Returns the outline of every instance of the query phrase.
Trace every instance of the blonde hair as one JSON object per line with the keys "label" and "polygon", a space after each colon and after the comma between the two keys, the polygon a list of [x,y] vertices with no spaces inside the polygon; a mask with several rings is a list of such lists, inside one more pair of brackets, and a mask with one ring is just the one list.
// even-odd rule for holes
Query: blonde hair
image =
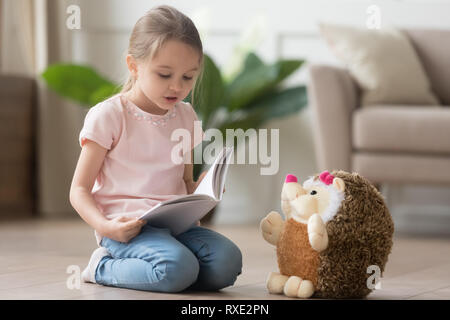
{"label": "blonde hair", "polygon": [[[200,82],[203,69],[203,49],[201,40],[197,29],[191,19],[176,9],[170,6],[162,5],[151,9],[136,22],[131,34],[127,53],[134,57],[137,61],[142,61],[149,58],[152,59],[158,50],[168,40],[177,40],[189,45],[198,51],[200,55],[200,75],[197,79],[195,86]],[[135,78],[130,73],[121,90],[121,93],[131,90],[135,82]],[[192,102],[195,87],[192,90]]]}

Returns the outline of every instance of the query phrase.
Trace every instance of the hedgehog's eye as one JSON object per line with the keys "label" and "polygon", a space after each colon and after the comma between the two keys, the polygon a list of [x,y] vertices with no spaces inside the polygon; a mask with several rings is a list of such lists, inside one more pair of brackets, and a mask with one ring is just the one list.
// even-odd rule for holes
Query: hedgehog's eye
{"label": "hedgehog's eye", "polygon": [[310,195],[314,195],[317,194],[317,191],[313,190],[310,192]]}

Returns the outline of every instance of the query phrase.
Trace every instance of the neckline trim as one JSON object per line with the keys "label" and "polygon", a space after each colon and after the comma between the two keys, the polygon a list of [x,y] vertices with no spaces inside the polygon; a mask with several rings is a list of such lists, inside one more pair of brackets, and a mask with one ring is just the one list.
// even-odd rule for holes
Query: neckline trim
{"label": "neckline trim", "polygon": [[176,103],[172,109],[167,112],[163,115],[157,115],[146,112],[141,109],[132,102],[123,94],[119,94],[119,98],[122,104],[125,108],[128,114],[138,121],[145,121],[150,123],[156,126],[165,126],[170,119],[175,117],[177,113],[176,108],[179,102]]}

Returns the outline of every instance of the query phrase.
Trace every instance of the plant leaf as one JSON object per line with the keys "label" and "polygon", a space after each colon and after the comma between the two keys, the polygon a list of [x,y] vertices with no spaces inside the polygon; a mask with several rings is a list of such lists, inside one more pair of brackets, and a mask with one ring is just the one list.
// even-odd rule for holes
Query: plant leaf
{"label": "plant leaf", "polygon": [[302,64],[304,60],[281,60],[271,65],[257,64],[253,62],[246,63],[245,66],[249,66],[251,68],[244,68],[242,72],[227,86],[227,98],[226,103],[230,111],[232,111],[243,108],[247,108],[250,103],[268,94],[272,93],[281,82],[299,68]]}
{"label": "plant leaf", "polygon": [[109,85],[104,85],[99,88],[93,92],[91,94],[89,98],[89,105],[93,106],[105,100],[115,94],[119,92],[120,92],[121,86]]}
{"label": "plant leaf", "polygon": [[247,55],[247,56],[244,62],[244,65],[243,72],[247,72],[250,70],[254,70],[264,65],[264,63],[255,53],[251,52]]}
{"label": "plant leaf", "polygon": [[304,60],[281,60],[275,63],[279,65],[279,75],[277,79],[277,83],[281,82],[288,77],[298,69],[304,62]]}
{"label": "plant leaf", "polygon": [[249,108],[235,111],[230,113],[228,118],[218,127],[224,133],[227,128],[233,129],[242,128],[244,131],[250,128],[257,128],[267,121],[274,118],[286,116],[295,113],[307,105],[307,92],[305,86],[296,86],[298,87],[289,88],[272,94],[262,101],[256,104],[251,105]]}
{"label": "plant leaf", "polygon": [[[80,65],[58,63],[50,65],[42,74],[42,77],[50,88],[62,96],[63,96],[84,106],[91,106],[92,101],[96,101],[97,98],[100,92],[106,92],[108,88],[116,87],[114,83],[99,75],[92,67]],[[98,94],[93,94],[98,90]]]}
{"label": "plant leaf", "polygon": [[[194,100],[192,104],[194,106],[203,122],[203,127],[206,127],[210,117],[220,106],[222,102],[225,90],[224,83],[220,71],[212,59],[206,54],[204,56],[204,67],[201,81],[198,86],[195,87],[194,94]],[[192,101],[192,96],[190,93],[190,101]]]}
{"label": "plant leaf", "polygon": [[296,112],[300,110],[307,105],[307,87],[303,85],[286,89],[273,93],[269,96],[257,103],[251,105],[248,109],[249,112],[260,112],[256,110],[263,110],[263,121],[269,120],[273,118],[282,117]]}

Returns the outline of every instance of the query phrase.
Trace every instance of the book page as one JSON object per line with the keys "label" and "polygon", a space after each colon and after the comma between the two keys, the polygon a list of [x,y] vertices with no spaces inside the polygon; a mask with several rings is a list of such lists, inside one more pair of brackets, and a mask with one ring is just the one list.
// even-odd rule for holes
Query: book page
{"label": "book page", "polygon": [[215,198],[215,196],[213,188],[213,174],[214,168],[212,165],[202,180],[193,193],[194,194],[203,194]]}
{"label": "book page", "polygon": [[215,185],[216,185],[216,194],[219,196],[215,197],[219,200],[221,200],[222,199],[223,191],[225,184],[227,171],[233,155],[234,149],[232,148],[227,148],[225,151],[223,162],[224,163],[220,164],[217,170]]}
{"label": "book page", "polygon": [[175,203],[191,201],[203,200],[207,200],[213,198],[209,196],[204,194],[188,194],[186,195],[181,195],[172,199],[161,202],[162,206],[163,205]]}
{"label": "book page", "polygon": [[215,207],[222,197],[223,190],[227,169],[234,149],[224,148],[209,169],[194,193],[186,195],[180,195],[164,201],[160,202],[145,213],[141,215],[139,219],[145,219],[152,225],[158,227],[169,228],[173,234],[177,234],[186,230],[208,213],[211,209]]}
{"label": "book page", "polygon": [[225,149],[223,149],[219,154],[212,165],[211,165],[206,174],[196,189],[193,194],[205,194],[210,196],[216,199],[217,195],[215,191],[216,189],[216,184],[215,184],[217,179],[215,177],[218,164],[223,158]]}
{"label": "book page", "polygon": [[162,206],[156,205],[154,210],[153,210],[146,215],[145,219],[151,226],[170,229],[172,234],[175,235],[179,234],[187,230],[203,217],[206,214],[217,204],[217,201],[211,199],[207,200],[191,201],[187,202],[173,203]]}

